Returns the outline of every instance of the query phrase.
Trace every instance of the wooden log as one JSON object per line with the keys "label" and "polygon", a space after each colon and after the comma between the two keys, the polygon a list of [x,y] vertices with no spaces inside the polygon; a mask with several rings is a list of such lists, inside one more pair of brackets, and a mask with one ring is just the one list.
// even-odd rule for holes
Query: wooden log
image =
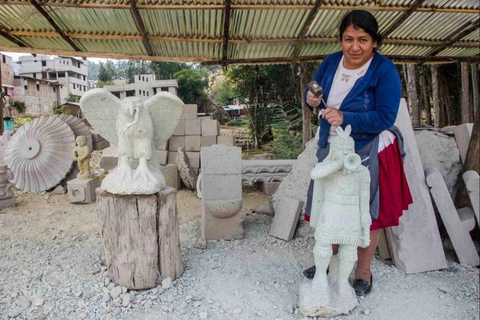
{"label": "wooden log", "polygon": [[423,102],[425,110],[425,116],[426,124],[428,125],[432,125],[431,108],[430,103],[428,86],[427,81],[427,70],[425,66],[422,66],[421,79],[422,88]]}
{"label": "wooden log", "polygon": [[472,85],[473,97],[473,114],[472,118],[474,119],[478,110],[480,102],[479,90],[478,73],[478,64],[471,64]]}
{"label": "wooden log", "polygon": [[300,77],[301,87],[300,85],[301,91],[302,110],[303,142],[303,147],[312,139],[311,120],[311,112],[308,108],[303,98],[303,95],[307,86],[308,81],[307,76],[307,66],[305,62],[301,62],[300,65],[301,74]]}
{"label": "wooden log", "polygon": [[151,288],[158,286],[164,278],[169,277],[175,279],[182,275],[184,270],[181,258],[176,201],[176,190],[168,187],[158,193],[151,195],[116,195],[108,193],[100,188],[96,189],[97,199],[97,210],[102,226],[102,236],[108,273],[114,283],[135,290]]}
{"label": "wooden log", "polygon": [[469,76],[469,68],[468,63],[462,62],[461,65],[461,80],[462,86],[461,93],[462,91],[461,98],[461,123],[469,123],[473,121],[470,117],[470,99]]}
{"label": "wooden log", "polygon": [[416,82],[415,69],[415,64],[407,64],[408,80],[407,88],[408,98],[408,102],[411,109],[411,113],[412,125],[420,125],[420,109],[418,105],[417,96]]}

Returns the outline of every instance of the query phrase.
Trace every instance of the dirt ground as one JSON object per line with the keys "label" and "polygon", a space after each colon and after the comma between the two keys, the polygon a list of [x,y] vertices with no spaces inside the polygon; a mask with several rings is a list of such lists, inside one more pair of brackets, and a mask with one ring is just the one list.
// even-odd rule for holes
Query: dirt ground
{"label": "dirt ground", "polygon": [[[301,271],[313,264],[312,252],[314,241],[310,227],[301,221],[294,240],[287,242],[268,236],[272,217],[254,213],[252,209],[268,203],[267,197],[252,187],[244,186],[245,239],[229,241],[209,241],[205,251],[196,247],[200,236],[201,202],[192,191],[180,190],[177,194],[178,217],[180,224],[181,250],[186,272],[170,286],[166,285],[148,290],[130,291],[124,290],[120,297],[113,295],[115,285],[110,283],[106,271],[100,224],[96,211],[96,204],[80,205],[69,204],[66,194],[16,192],[16,207],[0,210],[0,319],[149,319],[263,319],[272,320],[305,319],[298,312],[298,288],[305,280]],[[408,275],[375,257],[373,263],[374,288],[371,294],[359,301],[359,306],[349,315],[335,319],[392,319],[407,320],[446,319],[479,320],[479,269],[459,265],[449,240],[444,241],[448,262],[448,269]]]}

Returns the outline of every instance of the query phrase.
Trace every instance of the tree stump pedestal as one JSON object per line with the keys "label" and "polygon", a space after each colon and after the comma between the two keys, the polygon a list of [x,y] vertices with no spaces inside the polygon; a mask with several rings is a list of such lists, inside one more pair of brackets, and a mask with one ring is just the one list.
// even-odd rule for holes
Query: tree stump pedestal
{"label": "tree stump pedestal", "polygon": [[176,190],[168,187],[158,193],[151,195],[117,195],[109,193],[100,188],[96,188],[98,214],[102,225],[102,236],[108,273],[114,283],[135,290],[151,288],[158,286],[164,278],[169,277],[173,280],[181,276],[184,270],[181,258],[178,221],[177,217]]}

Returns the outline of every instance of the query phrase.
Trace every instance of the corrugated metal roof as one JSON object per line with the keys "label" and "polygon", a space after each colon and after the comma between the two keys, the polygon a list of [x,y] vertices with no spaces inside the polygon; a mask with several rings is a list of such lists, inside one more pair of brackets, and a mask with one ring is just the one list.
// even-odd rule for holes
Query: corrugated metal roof
{"label": "corrugated metal roof", "polygon": [[[227,54],[227,61],[223,60],[224,54],[225,0],[137,0],[136,6],[144,26],[146,43],[142,39],[142,29],[138,27],[129,0],[37,0],[41,7],[65,35],[60,35],[52,24],[27,0],[3,0],[0,5],[0,50],[82,56],[90,56],[168,61],[196,61],[225,63],[278,61],[285,62],[320,58],[340,49],[338,25],[345,14],[354,8],[363,8],[371,11],[379,22],[381,32],[388,30],[401,19],[402,23],[390,33],[379,51],[395,59],[424,59],[430,61],[472,58],[478,60],[480,37],[478,23],[480,11],[478,0],[427,0],[404,20],[408,10],[417,0],[325,0],[311,22],[307,21],[316,0],[231,0]],[[465,30],[469,30],[459,39],[434,56],[428,56]],[[65,38],[70,39],[73,46],[82,51],[75,51]],[[303,29],[310,22],[308,30]],[[150,46],[152,55],[148,55]]]}

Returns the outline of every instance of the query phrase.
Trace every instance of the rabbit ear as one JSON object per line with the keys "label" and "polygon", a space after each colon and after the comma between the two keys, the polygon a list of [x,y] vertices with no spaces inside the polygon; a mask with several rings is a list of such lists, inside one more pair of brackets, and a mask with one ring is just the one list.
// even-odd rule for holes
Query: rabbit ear
{"label": "rabbit ear", "polygon": [[352,130],[351,125],[347,125],[345,129],[345,132],[347,136],[350,136]]}
{"label": "rabbit ear", "polygon": [[337,126],[336,129],[336,131],[339,136],[343,136],[344,134],[344,132],[341,126]]}

